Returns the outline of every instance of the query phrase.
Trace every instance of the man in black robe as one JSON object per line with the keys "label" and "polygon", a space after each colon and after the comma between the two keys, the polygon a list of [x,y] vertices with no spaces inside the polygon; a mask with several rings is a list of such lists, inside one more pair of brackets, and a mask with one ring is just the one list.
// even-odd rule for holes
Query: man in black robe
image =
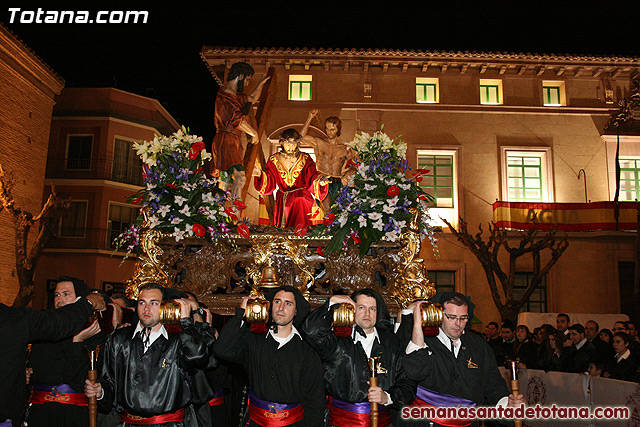
{"label": "man in black robe", "polygon": [[[519,406],[525,402],[522,394],[516,400],[510,396],[505,382],[498,370],[493,352],[485,340],[473,333],[465,333],[465,329],[473,315],[474,305],[463,295],[456,292],[446,292],[437,295],[432,300],[443,305],[443,322],[437,336],[425,337],[421,322],[421,303],[414,303],[410,306],[413,310],[413,316],[403,316],[400,329],[411,330],[411,340],[407,346],[403,365],[409,378],[418,382],[417,400],[411,406],[460,407],[470,407],[481,405]],[[432,426],[451,425],[449,420],[433,418],[416,421],[412,420],[406,421],[413,426]],[[477,425],[472,419],[465,423],[458,419],[455,425]],[[411,408],[406,408],[402,415],[408,415]]]}
{"label": "man in black robe", "polygon": [[91,294],[84,298],[79,298],[76,302],[56,310],[37,311],[26,307],[10,307],[0,303],[0,341],[3,345],[2,352],[2,361],[0,365],[0,426],[10,426],[12,421],[14,427],[21,425],[20,420],[23,416],[25,392],[25,370],[27,355],[26,351],[28,343],[37,340],[59,340],[72,335],[82,329],[93,309],[102,310],[106,307],[103,298],[97,294]]}
{"label": "man in black robe", "polygon": [[197,369],[205,367],[208,361],[207,345],[200,331],[208,325],[195,325],[190,316],[192,311],[198,311],[197,303],[184,298],[174,300],[180,305],[180,332],[169,334],[160,319],[160,306],[169,290],[155,283],[149,283],[140,287],[137,311],[139,323],[117,330],[109,337],[102,351],[101,375],[97,383],[85,381],[85,394],[89,397],[98,397],[98,410],[108,413],[114,405],[121,414],[122,426],[145,425],[176,427],[195,425],[195,420],[185,419],[185,408],[191,403],[192,395],[189,383],[189,375]]}
{"label": "man in black robe", "polygon": [[[370,289],[362,289],[355,292],[350,296],[338,295],[330,297],[324,305],[319,307],[310,314],[303,328],[306,338],[319,353],[323,364],[325,384],[329,397],[330,424],[339,427],[350,427],[354,425],[370,425],[370,411],[371,403],[378,403],[379,411],[379,427],[389,426],[397,411],[414,400],[416,384],[408,379],[402,367],[403,348],[400,341],[391,331],[389,315],[383,298],[376,292]],[[336,305],[343,303],[351,304],[354,308],[355,325],[351,336],[338,337],[332,330],[333,311]],[[379,386],[368,385],[371,375],[368,358],[380,356],[380,369],[377,374]],[[394,415],[390,414],[390,409],[394,409]]]}
{"label": "man in black robe", "polygon": [[241,363],[248,374],[250,389],[249,412],[250,426],[270,426],[274,419],[282,426],[297,426],[322,427],[325,402],[325,397],[322,379],[322,370],[319,357],[307,342],[303,341],[298,331],[301,323],[309,311],[309,304],[298,290],[290,286],[282,286],[267,292],[266,299],[271,302],[269,328],[266,335],[251,332],[246,321],[243,320],[248,301],[255,297],[245,297],[236,312],[236,316],[228,321],[223,328],[214,346],[215,355],[220,358]]}
{"label": "man in black robe", "polygon": [[[84,427],[89,423],[88,402],[84,393],[84,385],[90,365],[88,350],[94,350],[106,340],[107,335],[102,333],[97,319],[87,327],[72,337],[62,340],[51,342],[33,343],[28,364],[32,370],[30,381],[33,386],[27,420],[29,426],[36,427]],[[58,280],[54,294],[53,305],[56,310],[74,302],[79,297],[86,297],[90,292],[89,287],[80,279],[62,275]]]}

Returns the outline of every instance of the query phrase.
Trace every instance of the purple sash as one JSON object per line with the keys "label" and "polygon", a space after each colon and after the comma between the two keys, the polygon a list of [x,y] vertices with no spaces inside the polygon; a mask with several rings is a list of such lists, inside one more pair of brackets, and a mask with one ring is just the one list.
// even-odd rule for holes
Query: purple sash
{"label": "purple sash", "polygon": [[34,384],[33,389],[39,391],[48,392],[55,396],[59,393],[77,393],[71,386],[67,384],[61,383],[56,386],[52,386],[43,384]]}
{"label": "purple sash", "polygon": [[11,420],[7,420],[7,421],[0,423],[0,427],[12,427],[12,423]]}
{"label": "purple sash", "polygon": [[418,385],[416,397],[424,402],[437,407],[456,407],[460,406],[465,407],[475,407],[477,403],[466,399],[453,396],[432,391]]}
{"label": "purple sash", "polygon": [[277,411],[285,411],[293,409],[301,405],[300,403],[294,404],[283,404],[266,401],[259,398],[255,395],[253,391],[250,390],[249,394],[249,398],[251,402],[251,404],[259,408],[267,411],[271,411],[275,409]]}
{"label": "purple sash", "polygon": [[[346,402],[332,397],[331,405],[336,408],[359,414],[363,414],[370,415],[371,407],[371,402],[362,402],[352,403]],[[389,409],[383,405],[379,405],[378,408],[380,413],[387,411]]]}

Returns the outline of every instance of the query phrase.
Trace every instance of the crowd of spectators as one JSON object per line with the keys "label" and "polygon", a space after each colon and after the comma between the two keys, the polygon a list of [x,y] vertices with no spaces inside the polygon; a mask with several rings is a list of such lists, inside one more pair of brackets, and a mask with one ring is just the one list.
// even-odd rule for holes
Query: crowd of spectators
{"label": "crowd of spectators", "polygon": [[486,326],[484,336],[494,352],[498,366],[506,366],[512,360],[517,359],[519,368],[524,368],[576,373],[587,373],[592,376],[598,376],[633,382],[640,382],[640,340],[637,334],[636,325],[631,321],[619,321],[614,323],[612,329],[601,329],[596,321],[590,320],[583,325],[578,323],[572,324],[568,315],[561,312],[556,319],[556,325],[544,324],[532,331],[525,325],[515,326],[510,320],[504,321],[499,326],[497,322],[491,322]]}

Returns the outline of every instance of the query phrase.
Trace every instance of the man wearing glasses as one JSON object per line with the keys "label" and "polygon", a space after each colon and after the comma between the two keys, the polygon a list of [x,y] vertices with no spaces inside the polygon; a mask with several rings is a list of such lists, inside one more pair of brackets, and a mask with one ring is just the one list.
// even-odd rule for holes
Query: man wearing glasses
{"label": "man wearing glasses", "polygon": [[[433,301],[443,305],[443,321],[437,336],[424,337],[421,321],[420,301],[409,306],[413,309],[413,316],[404,316],[401,325],[402,329],[411,328],[411,339],[406,348],[406,354],[403,364],[408,377],[418,383],[417,398],[411,406],[460,407],[469,407],[494,405],[519,407],[525,401],[521,394],[516,400],[510,396],[506,384],[497,367],[493,351],[481,336],[465,332],[473,315],[474,304],[465,296],[456,292],[444,292],[434,296]],[[462,426],[477,425],[477,421],[458,419],[453,420],[433,418],[411,423],[412,426],[430,426],[453,425]]]}

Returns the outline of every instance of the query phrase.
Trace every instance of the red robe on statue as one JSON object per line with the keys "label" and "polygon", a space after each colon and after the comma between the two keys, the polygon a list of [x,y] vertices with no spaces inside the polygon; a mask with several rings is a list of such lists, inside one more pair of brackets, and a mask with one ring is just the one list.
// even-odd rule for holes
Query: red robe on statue
{"label": "red robe on statue", "polygon": [[273,225],[279,228],[288,227],[294,227],[298,225],[316,225],[322,222],[323,214],[314,197],[319,200],[323,200],[328,192],[328,185],[320,185],[319,182],[322,175],[317,171],[315,161],[306,153],[301,153],[294,165],[289,170],[282,164],[279,153],[271,155],[261,176],[255,178],[254,184],[257,191],[262,195],[270,195],[278,188],[275,201]]}

